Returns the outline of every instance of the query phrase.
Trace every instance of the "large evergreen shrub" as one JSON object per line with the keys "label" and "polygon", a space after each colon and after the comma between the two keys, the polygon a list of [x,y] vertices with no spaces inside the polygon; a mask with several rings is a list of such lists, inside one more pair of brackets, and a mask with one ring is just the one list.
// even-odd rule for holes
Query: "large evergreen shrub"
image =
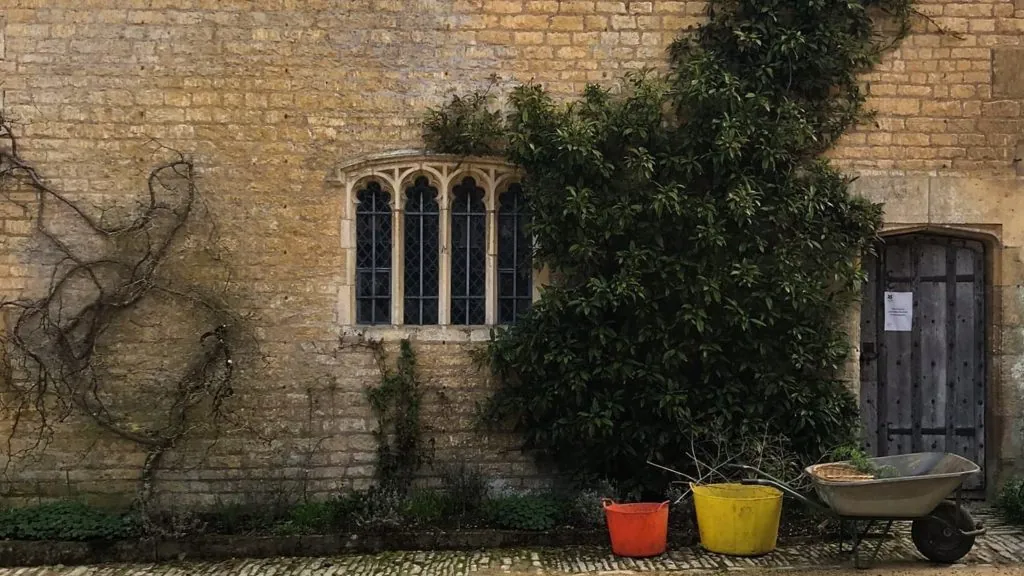
{"label": "large evergreen shrub", "polygon": [[514,89],[504,121],[474,96],[430,113],[425,130],[428,146],[463,153],[450,142],[485,142],[491,151],[500,132],[506,157],[524,168],[538,263],[549,265],[557,277],[528,316],[495,336],[490,355],[503,386],[491,403],[493,417],[512,417],[530,446],[578,476],[636,479],[645,473],[647,457],[682,466],[691,441],[759,434],[786,437],[795,456],[813,458],[832,445],[848,440],[857,421],[857,407],[836,374],[849,352],[843,322],[862,276],[856,261],[876,237],[881,209],[849,194],[848,179],[819,157],[864,115],[864,96],[857,79],[906,31],[910,0],[711,0],[706,23],[671,45],[669,73],[632,75],[618,91],[589,86],[579,101],[561,105],[535,84]]}

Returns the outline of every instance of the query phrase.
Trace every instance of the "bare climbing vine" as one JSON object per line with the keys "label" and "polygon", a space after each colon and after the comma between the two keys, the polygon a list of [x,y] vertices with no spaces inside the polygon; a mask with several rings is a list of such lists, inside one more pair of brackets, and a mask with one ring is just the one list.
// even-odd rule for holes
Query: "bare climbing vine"
{"label": "bare climbing vine", "polygon": [[[225,414],[224,401],[231,395],[234,370],[232,337],[237,331],[238,319],[214,298],[195,287],[182,288],[163,272],[172,247],[186,239],[200,199],[194,163],[181,152],[160,146],[172,158],[150,169],[139,205],[129,216],[113,217],[108,210],[94,209],[54,186],[21,154],[13,123],[0,112],[0,200],[15,203],[34,218],[34,234],[42,241],[39,250],[52,259],[42,296],[0,300],[0,310],[8,328],[0,337],[0,383],[3,387],[3,408],[11,425],[7,446],[10,458],[45,445],[54,425],[73,415],[82,415],[108,433],[136,444],[146,451],[137,500],[143,519],[149,519],[155,476],[165,455],[202,423],[221,421]],[[179,309],[195,310],[201,330],[185,339],[195,341],[187,361],[177,374],[161,380],[161,403],[135,408],[150,413],[138,413],[116,401],[112,388],[116,381],[132,383],[133,373],[113,375],[101,351],[106,340],[129,320],[130,313],[148,298],[163,298]],[[33,430],[29,446],[16,449],[12,440],[31,426]]]}

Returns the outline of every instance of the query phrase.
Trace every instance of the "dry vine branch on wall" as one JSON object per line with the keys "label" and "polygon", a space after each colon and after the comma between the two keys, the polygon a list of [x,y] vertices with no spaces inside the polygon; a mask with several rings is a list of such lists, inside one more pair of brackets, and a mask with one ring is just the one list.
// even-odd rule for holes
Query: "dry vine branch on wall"
{"label": "dry vine branch on wall", "polygon": [[943,35],[947,35],[958,40],[965,40],[965,35],[959,32],[950,29],[944,26],[931,16],[917,9],[912,9],[911,13],[916,16],[924,19],[935,28],[938,34]]}
{"label": "dry vine branch on wall", "polygon": [[[136,215],[114,225],[106,223],[106,210],[98,218],[49,183],[22,155],[11,122],[0,113],[0,192],[6,200],[17,204],[34,217],[34,230],[56,257],[43,297],[0,301],[0,312],[7,313],[9,332],[0,336],[3,374],[6,386],[4,406],[12,423],[7,452],[8,460],[43,445],[54,424],[75,413],[84,415],[101,428],[147,450],[137,501],[145,519],[154,488],[154,477],[164,455],[200,424],[197,418],[203,414],[215,421],[224,415],[223,402],[232,392],[233,359],[229,336],[237,320],[222,306],[198,290],[168,286],[159,273],[175,241],[181,239],[199,198],[194,164],[181,153],[162,147],[175,157],[149,171],[144,199]],[[137,415],[112,407],[107,387],[111,380],[96,352],[110,331],[147,297],[169,298],[202,311],[211,328],[197,337],[197,348],[178,377],[163,384],[167,399],[164,413]],[[37,439],[25,449],[14,454],[12,441],[30,410],[38,424]]]}

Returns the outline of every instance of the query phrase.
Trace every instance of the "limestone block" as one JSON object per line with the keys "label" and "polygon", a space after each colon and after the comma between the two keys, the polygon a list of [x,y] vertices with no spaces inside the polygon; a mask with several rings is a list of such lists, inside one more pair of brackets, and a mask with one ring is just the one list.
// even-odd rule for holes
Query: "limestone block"
{"label": "limestone block", "polygon": [[1001,313],[1001,322],[1007,324],[1024,324],[1024,289],[1018,286],[993,287],[993,297]]}
{"label": "limestone block", "polygon": [[928,208],[928,222],[935,224],[1002,224],[1004,232],[1003,243],[1009,246],[1020,246],[1024,237],[1024,206],[1019,202],[1024,191],[1024,183],[1016,180],[950,177],[936,177],[931,179],[930,200]]}
{"label": "limestone block", "polygon": [[863,176],[852,183],[852,192],[874,202],[884,203],[884,222],[889,223],[927,223],[928,213],[928,191],[929,181],[927,177]]}
{"label": "limestone block", "polygon": [[993,50],[992,61],[993,70],[992,71],[993,95],[997,97],[1020,98],[1024,97],[1024,48],[1000,47]]}
{"label": "limestone block", "polygon": [[1019,247],[1005,247],[1001,250],[1000,259],[1000,284],[1010,289],[1017,288],[1024,285],[1024,251]]}

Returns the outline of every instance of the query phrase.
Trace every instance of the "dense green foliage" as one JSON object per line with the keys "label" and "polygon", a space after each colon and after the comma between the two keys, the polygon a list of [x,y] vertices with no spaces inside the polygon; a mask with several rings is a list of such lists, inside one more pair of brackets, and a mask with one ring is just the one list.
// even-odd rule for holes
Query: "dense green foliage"
{"label": "dense green foliage", "polygon": [[[419,488],[400,490],[390,486],[378,484],[365,491],[343,493],[331,498],[288,504],[282,501],[225,504],[199,513],[197,522],[191,523],[201,532],[228,534],[266,533],[285,534],[317,534],[405,529],[414,530],[424,529],[495,528],[523,530],[545,529],[568,523],[589,527],[566,513],[572,505],[571,494],[532,493],[491,494],[487,479],[478,468],[463,464],[445,467],[441,470],[440,487],[435,489]],[[594,497],[578,505],[591,507],[590,514],[601,513],[600,498]],[[616,496],[613,488],[604,487],[603,496]],[[557,510],[553,514],[549,505]]]}
{"label": "dense green foliage", "polygon": [[[850,439],[858,414],[851,396],[836,376],[849,351],[842,324],[862,276],[857,257],[873,245],[880,222],[880,207],[850,196],[847,178],[818,157],[863,117],[864,97],[857,80],[906,31],[910,0],[712,0],[706,23],[672,44],[669,73],[631,75],[619,91],[589,86],[579,101],[561,105],[535,84],[516,88],[509,98],[502,145],[493,144],[494,116],[483,97],[464,98],[429,114],[426,139],[445,153],[474,154],[498,149],[524,169],[538,263],[549,266],[557,279],[526,318],[496,336],[491,349],[493,366],[504,384],[491,405],[493,418],[512,418],[530,447],[568,471],[587,478],[635,479],[650,469],[643,464],[648,457],[682,466],[691,440],[764,434],[786,437],[794,455],[811,458]],[[469,144],[486,140],[487,146],[473,150]]]}
{"label": "dense green foliage", "polygon": [[448,512],[450,517],[464,520],[476,517],[490,494],[488,481],[478,468],[462,463],[446,469],[442,476],[442,484],[446,492],[452,496],[451,508]]}
{"label": "dense green foliage", "polygon": [[1014,478],[1003,485],[996,500],[996,507],[1008,522],[1016,524],[1024,524],[1024,479],[1020,478]]}
{"label": "dense green foliage", "polygon": [[487,156],[501,153],[504,134],[501,113],[488,109],[489,98],[487,93],[482,92],[463,96],[456,95],[442,108],[429,111],[425,124],[425,142],[429,148],[454,154]]}
{"label": "dense green foliage", "polygon": [[489,524],[499,528],[514,530],[549,530],[565,519],[567,510],[566,504],[550,496],[525,494],[523,495],[511,495],[493,499],[486,502],[484,512]]}
{"label": "dense green foliage", "polygon": [[0,539],[82,541],[123,539],[136,535],[138,531],[138,525],[134,516],[106,512],[77,501],[58,501],[30,507],[9,509],[0,511]]}
{"label": "dense green foliage", "polygon": [[220,503],[208,509],[198,512],[195,524],[202,527],[203,531],[216,534],[244,534],[258,532],[276,524],[286,521],[289,517],[291,512],[291,506],[281,501],[268,500],[256,503],[246,502],[240,502]]}
{"label": "dense green foliage", "polygon": [[433,490],[419,490],[411,493],[404,503],[403,515],[409,524],[416,526],[431,526],[440,524],[452,513],[457,500],[450,493]]}

